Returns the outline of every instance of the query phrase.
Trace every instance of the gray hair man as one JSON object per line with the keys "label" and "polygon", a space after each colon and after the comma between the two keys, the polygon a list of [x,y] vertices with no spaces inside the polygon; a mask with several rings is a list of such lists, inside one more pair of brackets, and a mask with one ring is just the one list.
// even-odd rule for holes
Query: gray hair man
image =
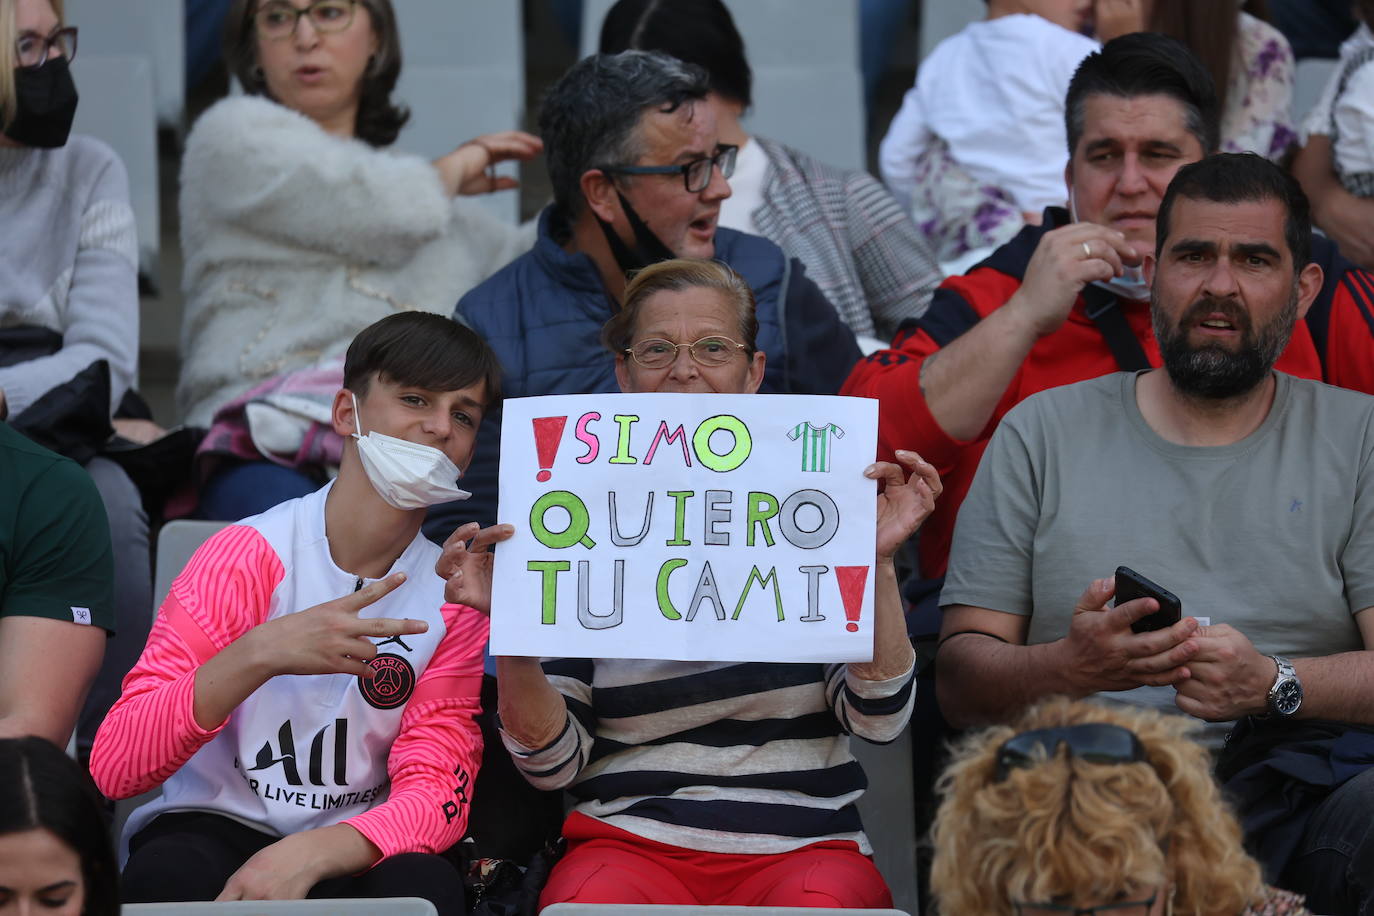
{"label": "gray hair man", "polygon": [[[630,51],[586,58],[574,65],[547,93],[539,121],[555,200],[541,215],[534,248],[461,298],[454,317],[479,331],[495,349],[506,372],[505,391],[515,396],[617,391],[613,357],[600,347],[600,329],[619,307],[627,274],[657,261],[678,257],[718,258],[742,275],[755,293],[759,326],[757,346],[768,355],[762,392],[835,393],[860,355],[853,335],[801,265],[769,240],[717,227],[720,202],[729,196],[735,149],[720,142],[714,112],[703,102],[709,86],[704,70],[659,53]],[[434,528],[451,530],[453,516],[493,524],[498,437],[489,418],[468,476],[472,492],[487,496],[452,508]]]}

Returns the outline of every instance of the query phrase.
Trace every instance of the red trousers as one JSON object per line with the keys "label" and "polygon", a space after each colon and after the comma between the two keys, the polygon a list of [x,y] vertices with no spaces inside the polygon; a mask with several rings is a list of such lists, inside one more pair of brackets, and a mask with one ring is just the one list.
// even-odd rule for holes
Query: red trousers
{"label": "red trousers", "polygon": [[716,905],[860,908],[891,908],[891,894],[873,862],[848,841],[825,841],[783,854],[749,855],[702,852],[655,842],[574,812],[564,826],[569,849],[553,870],[540,898],[540,908],[563,902],[660,905]]}

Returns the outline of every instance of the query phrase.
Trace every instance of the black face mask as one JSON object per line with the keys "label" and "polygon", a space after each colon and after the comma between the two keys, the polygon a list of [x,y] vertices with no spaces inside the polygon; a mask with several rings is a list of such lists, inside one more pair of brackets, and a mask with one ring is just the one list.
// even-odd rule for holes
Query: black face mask
{"label": "black face mask", "polygon": [[655,263],[676,258],[677,254],[667,247],[642,220],[626,198],[617,191],[617,195],[635,238],[635,246],[631,249],[618,235],[611,224],[597,217],[597,221],[601,228],[614,257],[623,272],[628,273],[636,271]]}
{"label": "black face mask", "polygon": [[15,117],[4,133],[9,138],[27,146],[42,148],[55,148],[63,146],[67,142],[78,99],[77,91],[69,70],[68,61],[63,57],[55,57],[36,68],[16,68],[14,72],[15,86]]}

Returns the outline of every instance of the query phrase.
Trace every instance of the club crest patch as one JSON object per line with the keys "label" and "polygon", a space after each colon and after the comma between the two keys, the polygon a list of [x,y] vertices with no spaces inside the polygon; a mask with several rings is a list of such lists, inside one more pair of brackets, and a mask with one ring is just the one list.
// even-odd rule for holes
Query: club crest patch
{"label": "club crest patch", "polygon": [[367,664],[376,672],[372,679],[358,677],[358,686],[365,700],[373,707],[379,709],[393,709],[404,704],[413,694],[416,678],[413,668],[405,658],[394,654],[384,653],[378,655]]}

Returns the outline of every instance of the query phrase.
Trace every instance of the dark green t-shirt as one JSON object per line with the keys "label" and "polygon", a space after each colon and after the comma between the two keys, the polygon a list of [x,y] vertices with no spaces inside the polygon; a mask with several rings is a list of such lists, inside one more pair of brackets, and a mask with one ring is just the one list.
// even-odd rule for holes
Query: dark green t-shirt
{"label": "dark green t-shirt", "polygon": [[0,422],[0,616],[39,616],[114,629],[113,598],[113,563],[108,519],[93,480],[79,465],[33,443]]}

